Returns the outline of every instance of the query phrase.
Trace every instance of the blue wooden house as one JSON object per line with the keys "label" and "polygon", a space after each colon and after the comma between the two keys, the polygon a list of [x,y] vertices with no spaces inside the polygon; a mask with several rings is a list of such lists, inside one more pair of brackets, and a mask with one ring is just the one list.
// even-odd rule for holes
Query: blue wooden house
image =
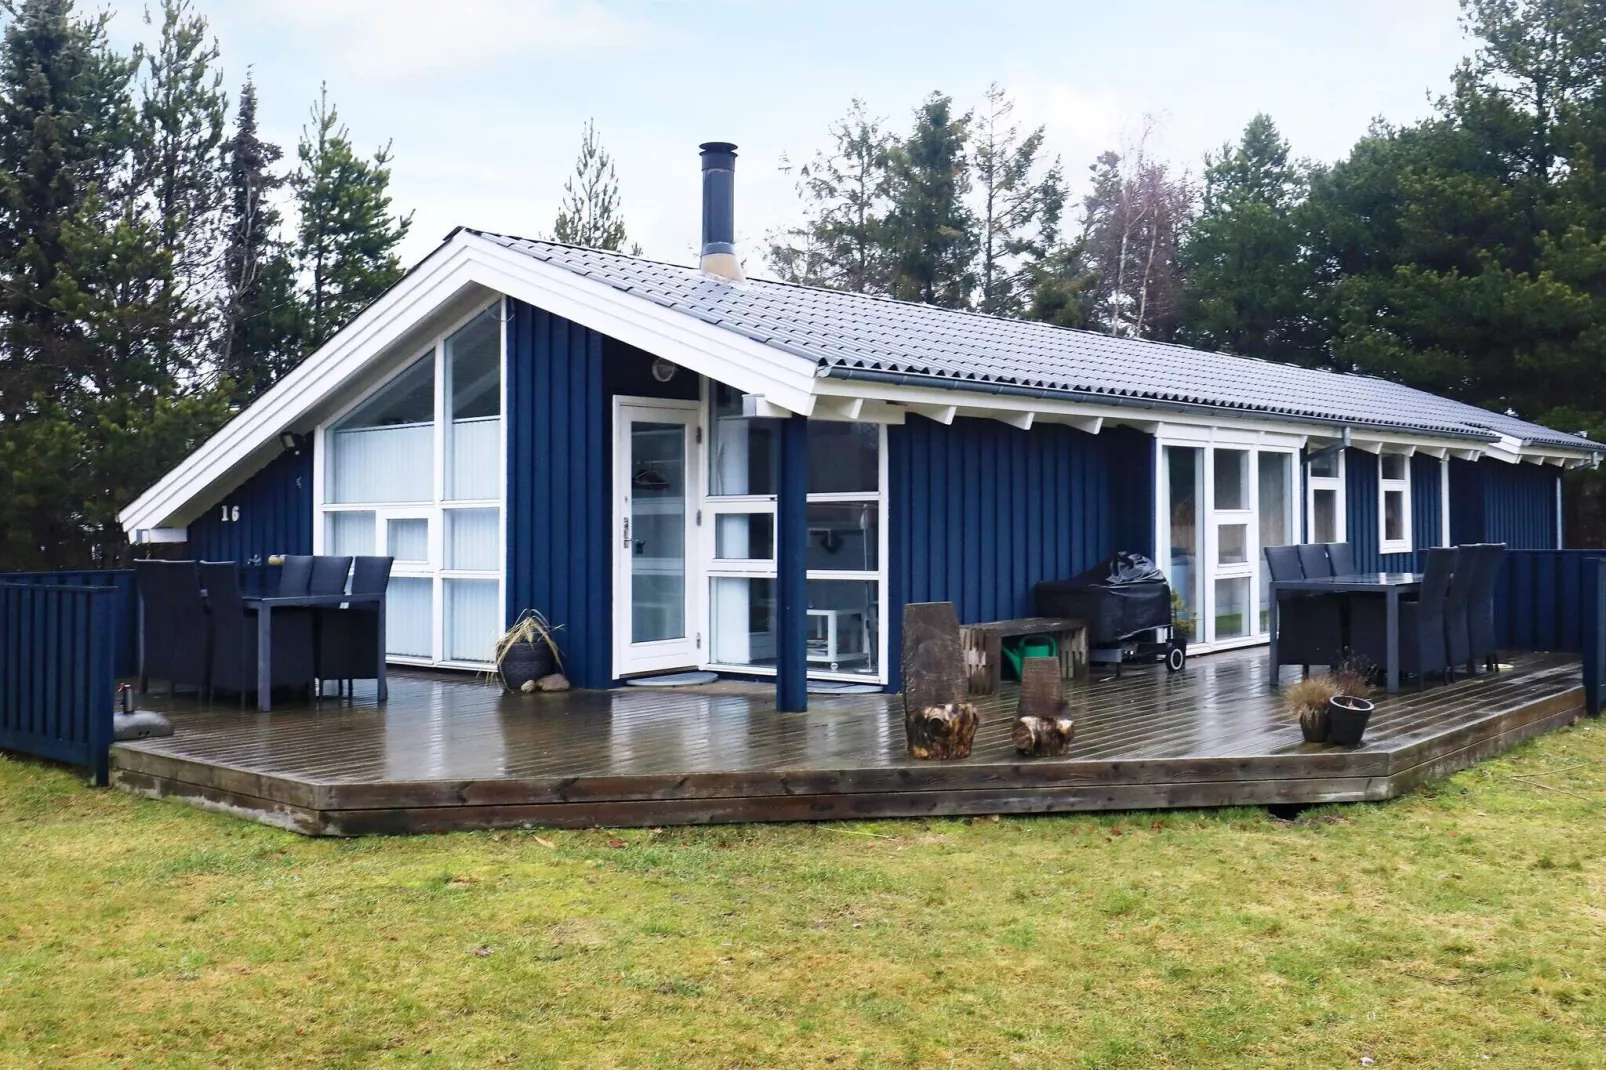
{"label": "blue wooden house", "polygon": [[1353,542],[1362,567],[1406,566],[1418,548],[1492,539],[1528,549],[1559,546],[1563,470],[1598,463],[1606,446],[1385,381],[866,296],[744,278],[732,245],[734,145],[704,144],[703,258],[694,268],[459,228],[394,287],[121,514],[134,543],[185,542],[192,557],[257,561],[282,553],[392,554],[388,648],[395,663],[483,669],[496,635],[525,607],[539,608],[554,624],[576,684],[602,688],[624,677],[693,667],[778,677],[782,709],[801,706],[805,676],[898,687],[898,627],[905,602],[953,600],[963,622],[1029,615],[1033,583],[1076,574],[1117,548],[1154,555],[1196,619],[1194,650],[1218,650],[1265,641],[1266,580],[1260,547],[1303,540]]}

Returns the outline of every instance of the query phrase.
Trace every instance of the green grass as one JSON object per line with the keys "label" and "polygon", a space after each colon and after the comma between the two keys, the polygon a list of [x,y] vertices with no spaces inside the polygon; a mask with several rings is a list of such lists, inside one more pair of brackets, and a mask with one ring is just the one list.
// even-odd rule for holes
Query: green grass
{"label": "green grass", "polygon": [[223,816],[83,787],[69,771],[0,758],[0,1064],[11,1066],[148,1066],[1011,1067],[1376,1066],[1606,1067],[1606,725],[1584,723],[1389,804],[1326,808],[1285,823],[1253,809],[1025,819],[577,832],[517,832],[318,842]]}

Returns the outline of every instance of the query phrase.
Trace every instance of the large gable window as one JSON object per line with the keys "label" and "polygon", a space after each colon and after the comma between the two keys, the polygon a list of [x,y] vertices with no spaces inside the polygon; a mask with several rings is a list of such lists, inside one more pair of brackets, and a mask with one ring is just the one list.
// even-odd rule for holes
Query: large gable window
{"label": "large gable window", "polygon": [[1409,458],[1402,454],[1385,453],[1379,456],[1379,495],[1380,553],[1408,553],[1413,549],[1411,534],[1411,490],[1409,474]]}
{"label": "large gable window", "polygon": [[322,430],[320,451],[324,461],[316,551],[340,555],[378,555],[394,557],[387,612],[387,651],[392,658],[431,664],[481,666],[490,661],[495,640],[502,629],[502,336],[499,304],[484,309],[441,336],[411,363]]}

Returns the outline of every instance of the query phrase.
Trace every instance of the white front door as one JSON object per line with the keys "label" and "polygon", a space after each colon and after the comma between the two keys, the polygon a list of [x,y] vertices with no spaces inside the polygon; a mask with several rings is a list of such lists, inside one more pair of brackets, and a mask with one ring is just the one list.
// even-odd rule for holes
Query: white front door
{"label": "white front door", "polygon": [[695,517],[698,499],[697,431],[700,413],[697,403],[620,398],[615,401],[614,479],[615,497],[615,589],[614,594],[615,676],[695,667],[701,661],[695,629],[696,565]]}

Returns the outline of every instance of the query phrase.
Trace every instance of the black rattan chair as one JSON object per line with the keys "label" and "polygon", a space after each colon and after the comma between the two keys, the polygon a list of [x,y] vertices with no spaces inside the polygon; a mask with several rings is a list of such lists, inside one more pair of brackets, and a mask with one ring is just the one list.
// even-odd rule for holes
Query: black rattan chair
{"label": "black rattan chair", "polygon": [[[243,709],[247,693],[258,688],[258,613],[244,606],[238,567],[234,562],[201,562],[200,575],[206,587],[214,633],[209,692],[221,689],[238,692]],[[314,678],[313,617],[308,611],[275,610],[272,619],[270,686],[312,688]]]}
{"label": "black rattan chair", "polygon": [[1444,615],[1444,629],[1447,661],[1452,673],[1455,667],[1466,667],[1469,674],[1473,673],[1469,615],[1471,590],[1482,554],[1481,547],[1470,546],[1453,548],[1453,571],[1451,581],[1445,596]]}
{"label": "black rattan chair", "polygon": [[1327,554],[1327,545],[1318,543],[1305,543],[1296,547],[1304,577],[1309,578],[1321,578],[1335,575],[1332,563]]}
{"label": "black rattan chair", "polygon": [[[1307,675],[1311,664],[1332,665],[1338,660],[1342,646],[1342,623],[1338,598],[1326,595],[1293,595],[1283,597],[1278,603],[1278,665],[1299,665]],[[1270,578],[1274,581],[1299,579],[1304,576],[1300,562],[1302,549],[1294,546],[1266,547],[1264,553]]]}
{"label": "black rattan chair", "polygon": [[[337,694],[349,691],[348,683],[357,679],[374,679],[384,640],[379,629],[379,616],[373,605],[354,605],[320,611],[318,623],[318,650],[317,673],[320,692],[325,680],[337,681]],[[365,557],[355,557],[350,593],[354,595],[383,594],[387,591],[393,559],[389,557]]]}
{"label": "black rattan chair", "polygon": [[310,583],[312,577],[314,558],[310,555],[285,555],[280,571],[276,594],[283,596],[303,595],[309,593]]}
{"label": "black rattan chair", "polygon": [[151,678],[167,681],[169,696],[182,684],[203,692],[207,689],[211,630],[196,561],[139,560],[134,563],[137,590],[140,600],[140,662],[139,691],[147,692]]}
{"label": "black rattan chair", "polygon": [[348,576],[351,570],[353,557],[320,555],[313,558],[307,593],[314,595],[333,595],[346,593]]}
{"label": "black rattan chair", "polygon": [[1356,571],[1352,544],[1346,542],[1325,544],[1333,575],[1338,576],[1354,575]]}
{"label": "black rattan chair", "polygon": [[[1424,571],[1420,592],[1415,599],[1402,599],[1399,604],[1399,667],[1402,674],[1414,674],[1423,688],[1427,673],[1442,672],[1447,682],[1454,678],[1445,638],[1446,603],[1456,567],[1457,551],[1446,547],[1421,550]],[[1355,599],[1352,606],[1351,649],[1381,669],[1387,667],[1386,604],[1380,596]]]}

